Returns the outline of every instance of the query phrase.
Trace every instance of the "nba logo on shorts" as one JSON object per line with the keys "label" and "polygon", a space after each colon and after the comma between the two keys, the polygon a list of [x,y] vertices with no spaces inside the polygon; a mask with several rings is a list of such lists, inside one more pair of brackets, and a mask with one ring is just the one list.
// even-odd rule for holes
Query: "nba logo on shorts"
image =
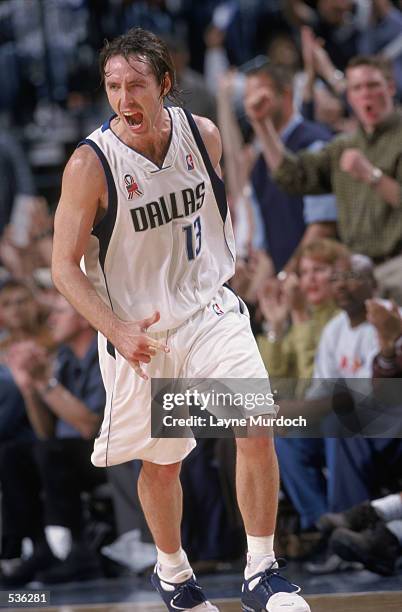
{"label": "nba logo on shorts", "polygon": [[221,307],[217,303],[213,303],[212,307],[215,313],[219,316],[223,315],[224,313],[224,312]]}
{"label": "nba logo on shorts", "polygon": [[194,168],[194,163],[191,152],[190,153],[186,155],[186,158],[187,170],[193,170]]}
{"label": "nba logo on shorts", "polygon": [[143,195],[143,193],[139,188],[139,186],[134,177],[130,174],[125,174],[124,179],[129,201],[133,199],[134,195],[138,197],[139,196]]}

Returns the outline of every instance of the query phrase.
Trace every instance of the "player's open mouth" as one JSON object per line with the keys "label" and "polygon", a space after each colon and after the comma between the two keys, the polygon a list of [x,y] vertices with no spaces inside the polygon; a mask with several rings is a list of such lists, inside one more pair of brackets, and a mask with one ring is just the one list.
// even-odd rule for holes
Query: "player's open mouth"
{"label": "player's open mouth", "polygon": [[131,113],[123,113],[123,115],[129,127],[134,129],[138,128],[142,125],[143,121],[143,114],[140,112],[135,112]]}

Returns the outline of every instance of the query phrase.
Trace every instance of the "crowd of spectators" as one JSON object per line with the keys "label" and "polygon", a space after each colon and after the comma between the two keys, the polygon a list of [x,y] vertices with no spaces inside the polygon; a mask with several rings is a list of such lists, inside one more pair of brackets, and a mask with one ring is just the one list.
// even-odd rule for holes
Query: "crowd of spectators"
{"label": "crowd of spectators", "polygon": [[[222,136],[224,178],[236,235],[238,260],[232,286],[247,303],[258,344],[284,414],[307,414],[314,423],[307,437],[280,431],[276,441],[283,492],[277,552],[310,559],[309,570],[316,573],[340,570],[347,561],[385,575],[395,571],[402,544],[402,450],[399,381],[402,375],[402,57],[402,6],[397,0],[134,0],[4,0],[0,5],[0,246],[0,457],[1,521],[0,580],[4,586],[21,586],[35,580],[50,583],[89,578],[120,571],[142,572],[156,561],[136,491],[139,462],[97,470],[90,463],[91,448],[102,418],[104,394],[97,358],[95,332],[52,287],[50,272],[53,216],[59,192],[62,169],[74,145],[107,118],[109,112],[98,76],[97,53],[104,40],[135,26],[151,29],[166,39],[173,57],[185,107],[218,123]],[[182,467],[185,486],[183,535],[186,549],[200,569],[216,568],[221,561],[237,559],[245,550],[234,491],[234,444],[227,440],[202,440]],[[293,518],[288,528],[281,519],[283,505],[291,506]],[[333,556],[315,557],[323,547]]]}

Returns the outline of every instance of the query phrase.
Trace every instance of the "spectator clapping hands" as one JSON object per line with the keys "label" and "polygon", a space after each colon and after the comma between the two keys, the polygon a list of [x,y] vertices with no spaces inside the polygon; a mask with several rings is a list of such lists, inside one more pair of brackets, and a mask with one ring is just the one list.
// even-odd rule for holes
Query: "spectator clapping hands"
{"label": "spectator clapping hands", "polygon": [[17,246],[13,238],[13,229],[11,225],[7,225],[0,240],[0,258],[3,265],[13,277],[20,280],[25,279],[29,279],[37,265],[29,246],[25,247]]}
{"label": "spectator clapping hands", "polygon": [[33,340],[28,340],[15,343],[8,349],[6,362],[11,372],[16,383],[21,390],[22,394],[31,392],[48,381],[51,373],[51,362],[45,349]]}
{"label": "spectator clapping hands", "polygon": [[301,322],[309,318],[307,302],[306,301],[306,297],[301,287],[299,277],[295,272],[286,274],[286,275],[282,282],[282,287],[292,320],[293,323]]}
{"label": "spectator clapping hands", "polygon": [[22,241],[20,236],[16,236],[16,228],[15,224],[10,223],[5,229],[0,240],[0,258],[4,266],[11,275],[15,278],[29,281],[34,270],[40,267],[50,267],[51,259],[53,218],[48,212],[47,204],[44,198],[36,197],[32,197],[30,201],[30,207],[27,213],[28,220],[27,221],[26,235]]}
{"label": "spectator clapping hands", "polygon": [[290,313],[289,305],[287,297],[283,290],[281,282],[276,278],[271,278],[265,282],[262,289],[259,294],[259,305],[264,318],[268,323],[272,332],[277,336],[281,336],[285,332]]}
{"label": "spectator clapping hands", "polygon": [[258,299],[258,292],[265,280],[273,275],[273,266],[271,260],[263,250],[256,250],[251,252],[247,260],[239,260],[236,266],[236,272],[231,282],[232,287],[248,304],[255,304]]}
{"label": "spectator clapping hands", "polygon": [[376,327],[380,343],[381,353],[384,357],[390,357],[394,355],[395,351],[395,342],[402,334],[402,317],[399,309],[395,302],[392,302],[391,309],[376,299],[366,300],[367,320]]}
{"label": "spectator clapping hands", "polygon": [[289,318],[295,323],[306,321],[309,317],[308,308],[305,296],[301,290],[299,278],[295,273],[285,274],[284,279],[271,278],[265,282],[263,288],[259,294],[259,305],[265,319],[270,325],[273,332],[277,335],[282,335],[285,331]]}

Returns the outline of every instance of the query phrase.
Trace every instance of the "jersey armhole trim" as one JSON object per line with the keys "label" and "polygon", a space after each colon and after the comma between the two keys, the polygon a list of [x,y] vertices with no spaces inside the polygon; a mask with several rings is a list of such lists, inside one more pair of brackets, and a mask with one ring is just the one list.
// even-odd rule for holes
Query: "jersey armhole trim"
{"label": "jersey armhole trim", "polygon": [[186,116],[195,141],[197,145],[202,157],[211,182],[212,187],[222,220],[224,223],[226,220],[228,209],[226,194],[223,180],[219,177],[214,169],[205,145],[199,130],[191,113],[186,109],[182,109]]}
{"label": "jersey armhole trim", "polygon": [[[115,184],[111,170],[107,160],[103,152],[95,142],[88,138],[78,142],[77,148],[83,145],[89,145],[97,156],[101,163],[105,174],[108,190],[108,205],[106,213],[102,219],[96,224],[92,230],[92,234],[98,238],[99,244],[99,261],[105,279],[105,283],[112,311],[113,307],[108,287],[105,271],[105,263],[107,252],[116,221],[117,213],[117,193]],[[114,358],[116,358],[115,346],[107,339],[107,352]]]}
{"label": "jersey armhole trim", "polygon": [[100,251],[99,258],[103,270],[107,251],[113,231],[117,215],[117,193],[115,184],[109,164],[103,152],[95,142],[88,138],[78,143],[77,148],[83,145],[90,146],[98,158],[102,166],[104,171],[108,189],[108,205],[106,213],[102,219],[93,227],[92,234],[98,238],[100,245]]}

